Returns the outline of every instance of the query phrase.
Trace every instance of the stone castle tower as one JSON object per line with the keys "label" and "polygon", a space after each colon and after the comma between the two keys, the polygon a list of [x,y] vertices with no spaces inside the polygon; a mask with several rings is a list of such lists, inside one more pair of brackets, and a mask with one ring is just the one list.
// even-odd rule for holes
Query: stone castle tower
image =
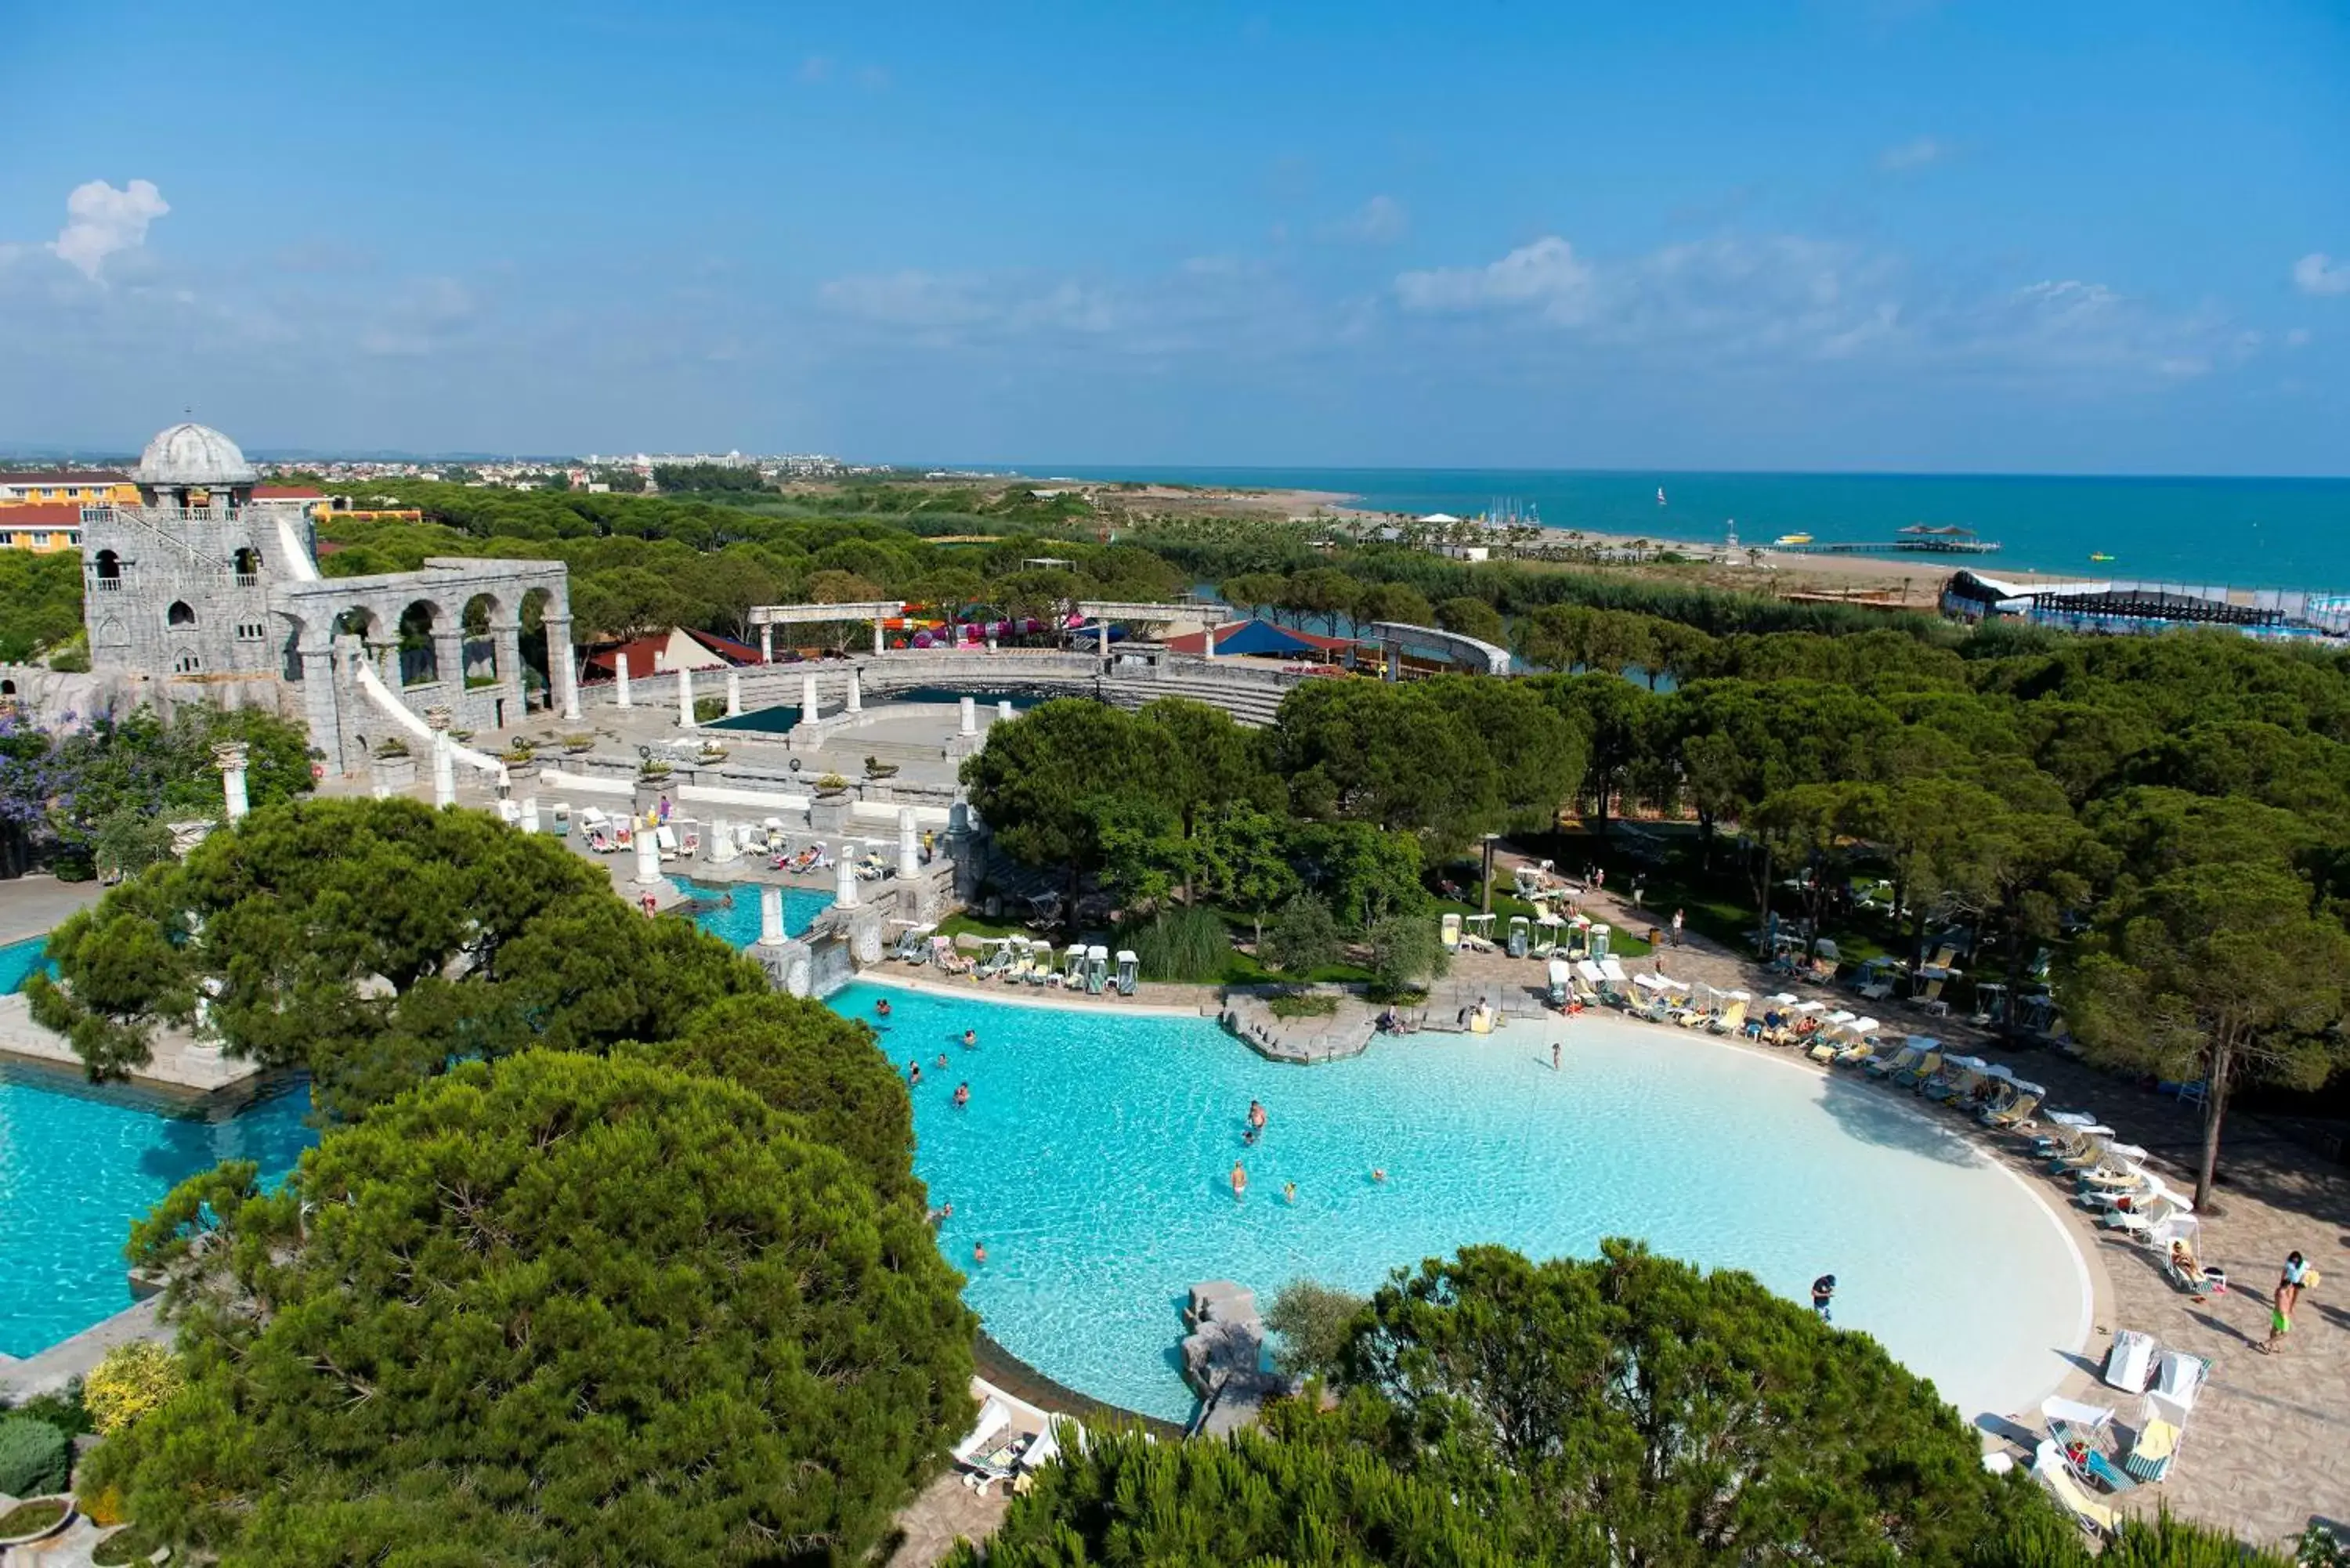
{"label": "stone castle tower", "polygon": [[296,574],[288,558],[296,550],[307,566],[311,554],[310,520],[298,503],[255,505],[252,493],[259,475],[234,441],[203,425],[181,422],[153,437],[132,473],[140,503],[91,507],[84,513],[85,615],[93,669],[97,672],[188,676],[286,676],[292,654],[292,628],[270,615],[269,587]]}

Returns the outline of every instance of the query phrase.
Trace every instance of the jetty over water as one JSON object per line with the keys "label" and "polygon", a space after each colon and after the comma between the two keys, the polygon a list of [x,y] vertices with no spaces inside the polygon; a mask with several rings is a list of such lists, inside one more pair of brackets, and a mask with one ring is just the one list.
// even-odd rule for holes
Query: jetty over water
{"label": "jetty over water", "polygon": [[2350,640],[2350,594],[2299,590],[2236,588],[2230,586],[2123,579],[2062,583],[2019,583],[1961,570],[1947,580],[1939,598],[1943,612],[1970,619],[2013,618],[2060,629],[2083,632],[2149,633],[2192,626],[2232,627],[2250,636],[2278,639]]}
{"label": "jetty over water", "polygon": [[1994,555],[2002,549],[2000,543],[1982,540],[1970,530],[1957,527],[1914,524],[1901,530],[1891,542],[1825,542],[1775,543],[1766,547],[1775,552],[1802,554],[1876,556],[1892,553],[1917,553],[1948,555]]}

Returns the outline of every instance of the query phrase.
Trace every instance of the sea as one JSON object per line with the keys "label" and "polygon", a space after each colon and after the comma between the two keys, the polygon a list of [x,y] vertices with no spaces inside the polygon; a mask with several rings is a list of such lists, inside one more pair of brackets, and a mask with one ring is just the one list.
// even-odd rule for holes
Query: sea
{"label": "sea", "polygon": [[1343,493],[1355,508],[1384,512],[1501,515],[1512,510],[1549,528],[1717,545],[1733,529],[1742,546],[1765,545],[1785,534],[1809,534],[1818,542],[1887,543],[1911,524],[1962,527],[2002,547],[1995,555],[1970,557],[1887,553],[1887,559],[1926,563],[1936,572],[1957,566],[2239,587],[2350,591],[2350,478],[2070,477],[1931,474],[1341,468],[1023,466],[1035,476],[1147,481],[1222,487],[1287,488]]}

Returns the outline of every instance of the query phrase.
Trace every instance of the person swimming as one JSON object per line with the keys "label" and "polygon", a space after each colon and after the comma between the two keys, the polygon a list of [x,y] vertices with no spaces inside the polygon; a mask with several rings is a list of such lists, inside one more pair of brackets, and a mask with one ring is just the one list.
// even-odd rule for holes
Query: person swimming
{"label": "person swimming", "polygon": [[886,998],[877,1000],[875,1006],[876,1012],[879,1016],[887,1017],[892,1012],[891,1002]]}
{"label": "person swimming", "polygon": [[921,1070],[919,1062],[912,1062],[909,1064],[908,1073],[910,1086],[919,1086],[921,1083]]}
{"label": "person swimming", "polygon": [[1286,1203],[1293,1205],[1296,1202],[1296,1185],[1294,1180],[1284,1183],[1284,1199]]}
{"label": "person swimming", "polygon": [[942,1070],[949,1066],[949,1056],[941,1051],[937,1056],[934,1063],[935,1068]]}
{"label": "person swimming", "polygon": [[974,1242],[972,1252],[972,1260],[975,1264],[984,1265],[988,1261],[988,1255],[983,1241]]}
{"label": "person swimming", "polygon": [[967,1106],[971,1097],[971,1094],[968,1083],[964,1082],[958,1085],[953,1096],[953,1104],[958,1109]]}
{"label": "person swimming", "polygon": [[1260,1102],[1252,1099],[1247,1115],[1248,1125],[1261,1134],[1265,1128],[1268,1122],[1267,1114]]}
{"label": "person swimming", "polygon": [[1248,1179],[1243,1162],[1236,1160],[1230,1175],[1230,1182],[1235,1202],[1244,1199]]}
{"label": "person swimming", "polygon": [[1374,1168],[1371,1173],[1372,1179],[1376,1183],[1385,1183],[1388,1174],[1384,1168]]}
{"label": "person swimming", "polygon": [[975,1048],[977,1044],[975,1029],[968,1028],[964,1032],[962,1037],[962,1043],[966,1048]]}

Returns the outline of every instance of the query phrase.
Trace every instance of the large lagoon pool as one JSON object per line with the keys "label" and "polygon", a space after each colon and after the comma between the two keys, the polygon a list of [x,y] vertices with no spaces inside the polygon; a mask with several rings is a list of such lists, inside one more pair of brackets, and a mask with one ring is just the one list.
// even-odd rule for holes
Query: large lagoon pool
{"label": "large lagoon pool", "polygon": [[91,1087],[46,1071],[0,1065],[0,1355],[26,1357],[93,1324],[131,1303],[123,1250],[130,1229],[178,1182],[226,1159],[255,1159],[267,1181],[281,1179],[317,1137],[303,1122],[309,1106],[306,1085],[291,1083],[225,1122],[174,1115],[169,1102],[132,1089]]}
{"label": "large lagoon pool", "polygon": [[[1490,1037],[1429,1035],[1377,1044],[1357,1060],[1308,1068],[1267,1064],[1202,1019],[1023,1005],[857,983],[830,999],[839,1012],[883,1024],[882,1044],[899,1067],[919,1057],[925,1080],[914,1092],[918,1168],[935,1205],[952,1204],[940,1244],[969,1278],[964,1296],[1005,1349],[1080,1392],[1153,1416],[1183,1419],[1193,1403],[1179,1376],[1180,1305],[1192,1282],[1229,1277],[1269,1297],[1300,1276],[1367,1291],[1397,1267],[1486,1241],[1539,1256],[1593,1255],[1602,1237],[1622,1234],[1709,1267],[1740,1267],[1798,1302],[1817,1274],[1837,1274],[1836,1323],[1871,1333],[1969,1417],[2028,1409],[2060,1381],[2089,1335],[2090,1286],[2085,1262],[2063,1224],[2034,1191],[1959,1135],[1954,1118],[1872,1080],[1828,1075],[1708,1037],[1609,1018],[1512,1025]],[[1269,1131],[1255,1148],[1241,1137],[1252,1097],[1268,1107]],[[1251,1178],[1245,1202],[1233,1202],[1228,1175],[1237,1157]],[[1566,1039],[1564,1071],[1550,1069],[1551,1033]],[[951,1104],[962,1081],[973,1091],[967,1110]],[[894,1016],[876,1021],[873,1002],[886,993]]]}

